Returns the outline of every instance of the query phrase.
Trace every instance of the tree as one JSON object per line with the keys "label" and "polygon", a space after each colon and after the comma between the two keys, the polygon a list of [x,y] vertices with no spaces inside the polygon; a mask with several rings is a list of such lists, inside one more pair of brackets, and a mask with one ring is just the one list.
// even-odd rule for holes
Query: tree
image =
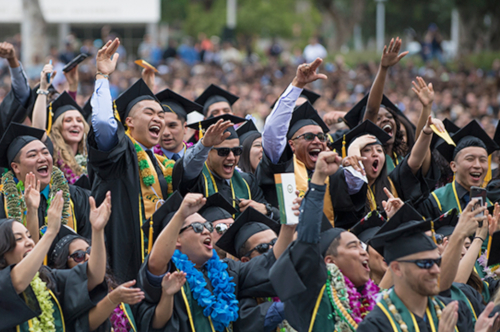
{"label": "tree", "polygon": [[22,45],[22,62],[27,66],[32,65],[35,54],[41,54],[45,55],[49,53],[49,47],[47,39],[47,26],[38,0],[22,0],[23,10],[23,20],[21,25]]}

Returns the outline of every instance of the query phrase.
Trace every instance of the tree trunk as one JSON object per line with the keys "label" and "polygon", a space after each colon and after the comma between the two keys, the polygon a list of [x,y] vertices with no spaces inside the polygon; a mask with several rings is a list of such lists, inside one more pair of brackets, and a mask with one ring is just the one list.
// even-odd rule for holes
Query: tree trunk
{"label": "tree trunk", "polygon": [[47,28],[39,2],[39,0],[22,0],[23,10],[23,20],[21,25],[22,45],[22,61],[26,67],[33,64],[34,55],[37,54],[43,57],[49,53],[49,48],[47,36]]}

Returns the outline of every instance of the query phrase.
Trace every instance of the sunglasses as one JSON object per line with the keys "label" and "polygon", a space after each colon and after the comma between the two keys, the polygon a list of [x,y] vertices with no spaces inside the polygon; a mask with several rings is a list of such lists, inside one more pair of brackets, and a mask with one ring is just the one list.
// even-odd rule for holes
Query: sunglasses
{"label": "sunglasses", "polygon": [[255,251],[256,251],[260,254],[264,254],[264,253],[268,252],[272,245],[273,247],[278,239],[276,238],[271,241],[272,242],[267,243],[263,243],[258,245],[243,256],[244,257],[250,257],[251,254]]}
{"label": "sunglasses", "polygon": [[328,141],[327,140],[327,135],[323,133],[320,133],[316,134],[308,132],[309,133],[305,133],[294,138],[291,139],[293,140],[298,139],[302,137],[307,141],[312,141],[317,137],[319,141],[324,142]]}
{"label": "sunglasses", "polygon": [[211,233],[213,230],[214,229],[212,223],[207,221],[207,222],[202,223],[200,222],[195,222],[185,227],[181,228],[180,232],[178,233],[180,234],[189,228],[192,227],[194,232],[197,233],[202,233],[204,228],[205,228]]}
{"label": "sunglasses", "polygon": [[231,151],[233,152],[234,156],[239,156],[242,154],[243,150],[242,146],[237,146],[239,147],[230,148],[226,147],[212,148],[212,149],[217,151],[218,156],[224,157],[228,156]]}
{"label": "sunglasses", "polygon": [[439,267],[440,267],[442,258],[440,257],[436,259],[426,259],[406,260],[399,260],[398,262],[414,263],[416,265],[421,269],[431,269],[434,265],[435,264]]}
{"label": "sunglasses", "polygon": [[90,245],[85,251],[81,250],[78,250],[76,251],[72,254],[67,257],[70,258],[74,260],[74,262],[79,263],[80,263],[84,261],[87,254],[90,255],[91,249]]}
{"label": "sunglasses", "polygon": [[231,225],[232,224],[220,223],[215,226],[214,227],[215,231],[219,234],[221,235],[224,234]]}

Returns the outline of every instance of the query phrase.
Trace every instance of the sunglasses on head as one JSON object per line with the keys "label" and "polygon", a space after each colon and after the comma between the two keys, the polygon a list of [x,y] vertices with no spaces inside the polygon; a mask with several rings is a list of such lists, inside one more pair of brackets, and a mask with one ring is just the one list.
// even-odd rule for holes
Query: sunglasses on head
{"label": "sunglasses on head", "polygon": [[77,250],[67,257],[73,259],[75,263],[80,263],[84,261],[87,254],[89,254],[90,256],[91,249],[90,245],[85,251],[81,250]]}
{"label": "sunglasses on head", "polygon": [[220,223],[215,226],[214,227],[215,231],[219,234],[221,235],[224,234],[231,225],[232,224]]}
{"label": "sunglasses on head", "polygon": [[317,137],[319,141],[324,142],[328,141],[327,140],[327,135],[323,133],[320,133],[316,134],[308,132],[298,136],[297,136],[291,139],[293,140],[298,139],[302,137],[307,141],[312,141]]}
{"label": "sunglasses on head", "polygon": [[180,234],[189,228],[192,227],[194,232],[197,233],[202,233],[204,228],[206,228],[210,233],[213,231],[213,227],[212,223],[207,221],[207,222],[202,223],[200,222],[194,222],[191,224],[182,228],[181,229],[179,233]]}
{"label": "sunglasses on head", "polygon": [[440,257],[436,259],[426,259],[406,260],[399,260],[398,262],[414,263],[416,265],[421,269],[431,269],[434,265],[435,264],[439,267],[440,267],[442,258]]}
{"label": "sunglasses on head", "polygon": [[212,148],[212,149],[217,151],[218,156],[219,156],[223,157],[228,156],[231,151],[233,152],[234,156],[240,156],[242,153],[242,146],[240,146],[231,148],[226,147]]}
{"label": "sunglasses on head", "polygon": [[263,243],[258,245],[243,256],[244,257],[250,257],[251,254],[255,251],[256,251],[260,254],[264,254],[264,253],[268,252],[272,245],[273,247],[278,239],[276,238],[271,241],[272,242],[267,243]]}

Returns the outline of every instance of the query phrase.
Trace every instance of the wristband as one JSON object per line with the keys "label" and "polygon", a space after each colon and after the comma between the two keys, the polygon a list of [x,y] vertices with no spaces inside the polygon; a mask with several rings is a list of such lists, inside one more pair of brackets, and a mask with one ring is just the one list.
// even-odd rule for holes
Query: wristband
{"label": "wristband", "polygon": [[422,132],[426,135],[430,135],[433,133],[432,129],[430,133],[426,133],[425,130],[422,130]]}
{"label": "wristband", "polygon": [[110,303],[116,307],[117,306],[119,305],[117,304],[116,304],[110,299],[109,294],[108,292],[107,296],[106,296]]}
{"label": "wristband", "polygon": [[49,91],[47,90],[43,90],[39,88],[36,92],[39,96],[40,94],[43,95],[47,96],[49,93]]}
{"label": "wristband", "polygon": [[473,238],[473,240],[478,239],[480,239],[483,243],[485,240],[480,237],[477,236]]}
{"label": "wristband", "polygon": [[96,76],[99,75],[103,76],[104,78],[109,79],[109,74],[104,74],[100,72],[98,72],[97,71]]}

